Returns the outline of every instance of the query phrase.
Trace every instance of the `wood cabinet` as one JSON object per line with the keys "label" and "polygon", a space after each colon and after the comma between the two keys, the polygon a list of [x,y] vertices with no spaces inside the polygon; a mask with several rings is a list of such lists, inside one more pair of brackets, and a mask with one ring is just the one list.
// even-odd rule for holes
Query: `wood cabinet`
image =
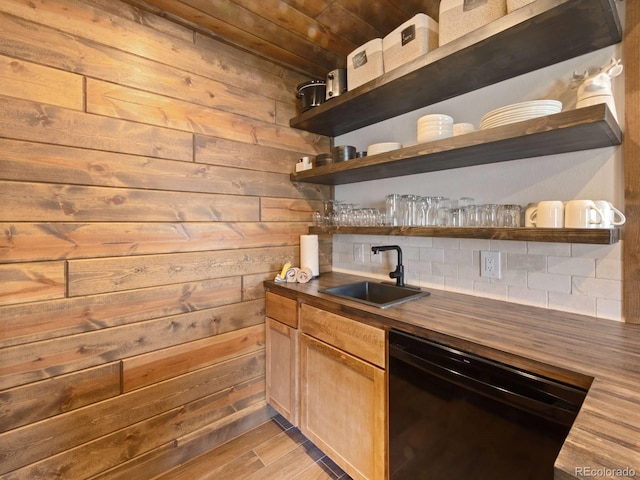
{"label": "wood cabinet", "polygon": [[354,479],[385,479],[387,474],[387,445],[386,420],[387,404],[385,363],[385,332],[381,330],[338,315],[303,304],[300,315],[300,429],[306,436]]}
{"label": "wood cabinet", "polygon": [[298,368],[298,354],[297,301],[268,292],[266,296],[266,394],[267,402],[278,412],[295,426],[299,425]]}

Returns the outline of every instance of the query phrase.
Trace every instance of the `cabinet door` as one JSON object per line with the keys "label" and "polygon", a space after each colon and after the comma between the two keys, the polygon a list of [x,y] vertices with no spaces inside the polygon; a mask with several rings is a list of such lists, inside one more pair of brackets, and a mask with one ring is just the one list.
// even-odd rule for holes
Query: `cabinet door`
{"label": "cabinet door", "polygon": [[386,397],[385,371],[302,333],[300,337],[301,369],[301,406],[300,429],[308,438],[352,477],[357,480],[362,479],[381,480],[385,478],[387,461],[387,444],[385,432]]}
{"label": "cabinet door", "polygon": [[298,331],[267,316],[266,321],[266,392],[267,402],[293,425],[298,426],[299,421],[298,414]]}

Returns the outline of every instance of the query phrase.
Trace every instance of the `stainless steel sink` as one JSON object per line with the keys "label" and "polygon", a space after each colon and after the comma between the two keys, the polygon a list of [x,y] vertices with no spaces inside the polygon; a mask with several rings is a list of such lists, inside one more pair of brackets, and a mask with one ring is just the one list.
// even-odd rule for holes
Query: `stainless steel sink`
{"label": "stainless steel sink", "polygon": [[397,305],[429,295],[429,292],[423,291],[415,288],[401,287],[389,284],[365,281],[328,288],[320,291],[321,293],[325,293],[352,300],[383,309]]}

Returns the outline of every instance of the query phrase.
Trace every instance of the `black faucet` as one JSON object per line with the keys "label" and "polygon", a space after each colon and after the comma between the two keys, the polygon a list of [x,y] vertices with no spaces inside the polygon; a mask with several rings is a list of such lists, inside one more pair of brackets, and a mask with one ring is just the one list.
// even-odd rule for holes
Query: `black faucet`
{"label": "black faucet", "polygon": [[402,251],[399,245],[386,245],[384,246],[373,246],[371,250],[375,255],[382,251],[395,250],[397,251],[398,260],[395,270],[389,273],[389,277],[396,280],[396,286],[405,287],[404,278],[404,267],[402,263]]}

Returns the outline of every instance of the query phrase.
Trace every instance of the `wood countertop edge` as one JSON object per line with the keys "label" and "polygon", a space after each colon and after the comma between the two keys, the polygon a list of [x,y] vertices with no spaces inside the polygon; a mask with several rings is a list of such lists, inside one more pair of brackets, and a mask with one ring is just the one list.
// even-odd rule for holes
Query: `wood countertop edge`
{"label": "wood countertop edge", "polygon": [[432,289],[430,296],[385,310],[321,293],[324,288],[364,280],[368,278],[342,273],[323,273],[320,277],[306,284],[265,282],[265,288],[284,295],[384,329],[396,328],[413,333],[569,383],[589,389],[587,397],[556,461],[554,479],[612,478],[640,478],[640,325],[601,319],[587,316]]}

